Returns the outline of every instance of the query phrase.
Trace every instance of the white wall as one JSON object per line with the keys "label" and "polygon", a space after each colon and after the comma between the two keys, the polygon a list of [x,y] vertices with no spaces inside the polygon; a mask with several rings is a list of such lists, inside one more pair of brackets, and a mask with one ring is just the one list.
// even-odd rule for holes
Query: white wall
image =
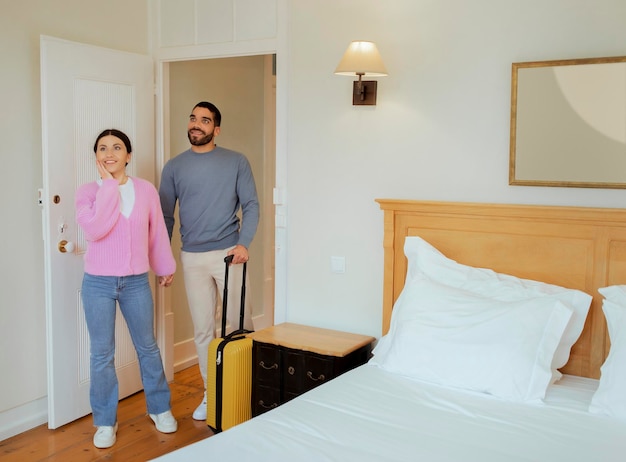
{"label": "white wall", "polygon": [[[313,2],[289,1],[289,46],[288,215],[287,320],[379,336],[381,332],[383,214],[373,199],[388,198],[623,207],[626,203],[626,191],[565,188],[513,187],[508,185],[510,86],[511,62],[626,55],[626,3],[622,0],[473,0],[413,0],[380,2],[376,0],[320,0]],[[351,79],[332,74],[350,40],[375,40],[390,75],[379,79],[377,107],[352,107],[351,103]],[[346,274],[330,273],[330,256],[346,256]]]}
{"label": "white wall", "polygon": [[104,9],[98,0],[23,0],[19,2],[0,0],[0,56],[2,60],[0,95],[2,110],[0,129],[0,195],[3,199],[1,207],[0,252],[2,262],[0,269],[0,440],[22,430],[47,421],[47,389],[43,254],[41,211],[37,203],[37,189],[42,186],[41,125],[39,70],[39,38],[41,34],[149,55],[149,15],[146,1],[108,0]]}

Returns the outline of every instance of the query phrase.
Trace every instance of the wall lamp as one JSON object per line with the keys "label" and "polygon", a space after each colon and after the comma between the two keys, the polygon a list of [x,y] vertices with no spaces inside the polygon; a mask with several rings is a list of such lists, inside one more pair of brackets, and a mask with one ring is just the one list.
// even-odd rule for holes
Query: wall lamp
{"label": "wall lamp", "polygon": [[373,77],[388,76],[387,71],[382,61],[381,57],[375,44],[369,41],[352,41],[348,47],[334,73],[338,75],[358,75],[358,81],[353,82],[353,105],[376,105],[377,81],[370,80],[366,81],[362,80],[362,76]]}

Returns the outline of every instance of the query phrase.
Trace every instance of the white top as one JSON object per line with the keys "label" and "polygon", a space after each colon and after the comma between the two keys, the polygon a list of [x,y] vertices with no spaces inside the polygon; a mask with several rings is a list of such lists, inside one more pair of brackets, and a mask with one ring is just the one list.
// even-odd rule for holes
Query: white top
{"label": "white top", "polygon": [[[119,185],[120,197],[121,201],[120,207],[122,215],[128,218],[132,212],[134,206],[135,200],[135,192],[134,185],[132,181],[131,177],[128,177],[126,183],[123,185]],[[98,179],[97,182],[99,186],[102,184],[102,179]]]}
{"label": "white top", "polygon": [[131,213],[134,206],[135,200],[135,192],[134,185],[131,178],[128,177],[127,181],[124,185],[120,185],[119,189],[121,197],[121,212],[127,219]]}

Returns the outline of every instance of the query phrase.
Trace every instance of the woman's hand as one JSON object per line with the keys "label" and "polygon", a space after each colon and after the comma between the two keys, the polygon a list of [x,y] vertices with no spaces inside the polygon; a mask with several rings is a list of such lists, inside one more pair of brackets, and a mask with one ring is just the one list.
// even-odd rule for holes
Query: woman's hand
{"label": "woman's hand", "polygon": [[174,277],[173,273],[172,275],[163,276],[159,276],[158,278],[159,286],[165,287],[169,287],[173,281]]}
{"label": "woman's hand", "polygon": [[108,179],[112,179],[114,178],[112,174],[107,170],[106,169],[103,162],[98,160],[96,160],[96,164],[99,174],[103,181],[104,180]]}

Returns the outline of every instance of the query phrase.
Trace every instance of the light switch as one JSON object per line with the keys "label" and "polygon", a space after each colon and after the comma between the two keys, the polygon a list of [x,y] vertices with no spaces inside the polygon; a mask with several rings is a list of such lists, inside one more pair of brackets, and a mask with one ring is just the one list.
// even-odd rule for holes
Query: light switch
{"label": "light switch", "polygon": [[331,272],[340,274],[345,273],[345,257],[339,256],[331,256]]}
{"label": "light switch", "polygon": [[286,199],[286,194],[284,189],[280,188],[273,188],[273,204],[276,205],[285,205]]}
{"label": "light switch", "polygon": [[286,216],[282,214],[278,213],[275,216],[275,224],[276,228],[286,228]]}

